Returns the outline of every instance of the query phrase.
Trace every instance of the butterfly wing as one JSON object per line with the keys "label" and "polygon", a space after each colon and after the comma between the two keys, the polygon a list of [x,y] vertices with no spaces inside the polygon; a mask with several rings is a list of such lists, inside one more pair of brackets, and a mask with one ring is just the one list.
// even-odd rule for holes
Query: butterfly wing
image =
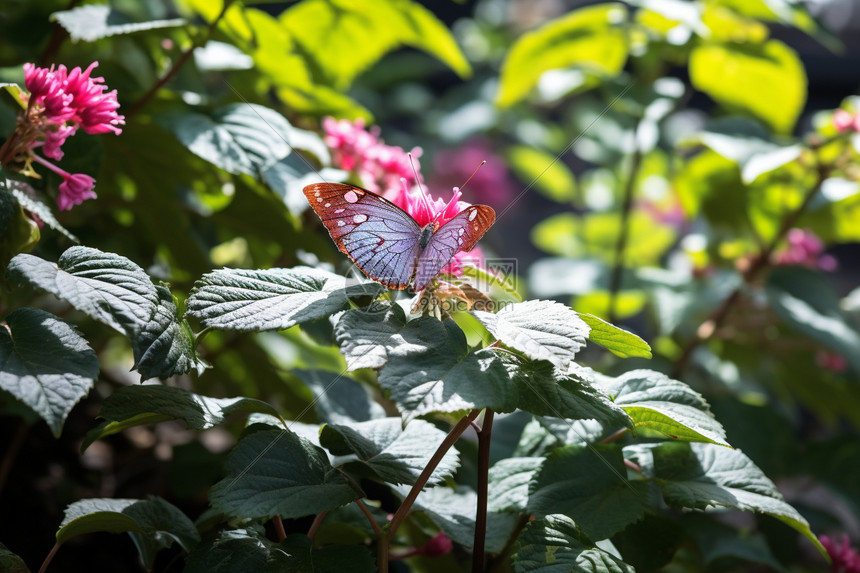
{"label": "butterfly wing", "polygon": [[427,285],[450,261],[453,256],[459,251],[469,251],[493,224],[495,220],[495,213],[493,209],[484,205],[474,205],[465,209],[438,229],[430,238],[425,249],[419,256],[416,269],[414,287],[416,291],[423,290]]}
{"label": "butterfly wing", "polygon": [[317,183],[304,187],[303,191],[310,205],[320,218],[340,251],[346,254],[366,275],[390,288],[401,290],[407,287],[411,280],[419,250],[420,227],[408,213],[375,193],[351,185],[326,183]]}

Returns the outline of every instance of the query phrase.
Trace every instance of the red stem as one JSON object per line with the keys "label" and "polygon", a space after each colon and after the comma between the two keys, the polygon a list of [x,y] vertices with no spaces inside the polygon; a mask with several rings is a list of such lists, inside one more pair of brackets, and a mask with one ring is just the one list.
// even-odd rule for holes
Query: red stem
{"label": "red stem", "polygon": [[43,563],[38,572],[39,573],[45,573],[48,566],[59,549],[60,545],[58,541],[52,548],[48,555],[46,557]]}
{"label": "red stem", "polygon": [[488,475],[490,456],[491,434],[494,416],[493,410],[487,407],[482,427],[478,435],[478,466],[477,505],[473,549],[472,573],[483,573],[485,566],[485,541],[487,525],[488,479]]}
{"label": "red stem", "polygon": [[312,524],[307,534],[308,538],[312,540],[316,532],[320,526],[328,511],[324,511],[317,515]]}
{"label": "red stem", "polygon": [[280,515],[273,516],[273,521],[274,527],[278,537],[278,541],[282,541],[286,538],[286,534],[284,526],[283,521]]}

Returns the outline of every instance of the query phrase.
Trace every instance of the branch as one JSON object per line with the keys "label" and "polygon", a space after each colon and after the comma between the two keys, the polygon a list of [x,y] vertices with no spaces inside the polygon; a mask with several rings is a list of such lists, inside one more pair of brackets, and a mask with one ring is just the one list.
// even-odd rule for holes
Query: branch
{"label": "branch", "polygon": [[487,526],[488,478],[491,439],[491,432],[493,423],[494,411],[487,407],[482,427],[478,434],[478,467],[477,504],[473,548],[472,573],[483,573],[485,565],[485,541]]}
{"label": "branch", "polygon": [[386,534],[381,537],[378,544],[377,563],[379,573],[388,573],[388,558],[389,546],[398,528],[405,518],[419,494],[444,456],[477,416],[481,413],[476,409],[463,418],[451,429],[446,437],[439,446],[394,515],[391,521],[385,526]]}
{"label": "branch", "polygon": [[806,210],[829,175],[829,169],[819,166],[817,180],[807,193],[801,205],[784,218],[780,227],[771,240],[752,261],[747,269],[743,273],[744,283],[736,288],[708,318],[697,329],[695,335],[683,349],[672,372],[673,378],[678,378],[683,372],[688,364],[694,350],[704,343],[710,340],[723,324],[730,312],[741,298],[745,285],[752,283],[765,270],[770,267],[773,253],[786,236],[789,230],[793,228]]}
{"label": "branch", "polygon": [[134,103],[125,115],[126,119],[138,113],[155,95],[168,81],[174,77],[182,67],[190,58],[196,48],[206,44],[220,21],[224,16],[234,0],[225,0],[222,9],[215,19],[208,26],[206,32],[201,38],[193,42],[191,46],[183,52],[170,69],[141,97],[138,101]]}

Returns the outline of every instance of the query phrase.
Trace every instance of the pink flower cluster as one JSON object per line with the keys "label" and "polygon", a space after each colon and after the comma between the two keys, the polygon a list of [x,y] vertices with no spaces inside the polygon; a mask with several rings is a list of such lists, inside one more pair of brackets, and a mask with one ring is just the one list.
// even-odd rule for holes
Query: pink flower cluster
{"label": "pink flower cluster", "polygon": [[777,254],[777,264],[786,265],[800,265],[832,272],[837,268],[837,262],[834,257],[823,253],[824,247],[822,241],[810,230],[794,228],[789,231],[787,237],[788,247]]}
{"label": "pink flower cluster", "polygon": [[834,126],[838,132],[842,132],[851,131],[860,132],[860,113],[852,113],[843,109],[838,109],[834,111],[832,121]]}
{"label": "pink flower cluster", "polygon": [[35,149],[41,147],[45,157],[59,161],[63,156],[62,144],[80,129],[89,134],[119,133],[126,120],[116,112],[119,107],[116,90],[108,92],[103,78],[90,75],[99,62],[93,62],[86,70],[76,67],[69,71],[65,66],[41,68],[30,63],[24,64],[25,86],[29,92],[25,121],[19,123],[17,149],[12,155],[25,161],[34,161],[45,166],[62,177],[63,181],[59,187],[58,205],[63,211],[97,196],[94,191],[95,180],[89,175],[68,173],[35,153]]}
{"label": "pink flower cluster", "polygon": [[831,570],[835,573],[860,573],[860,555],[851,545],[847,535],[843,534],[840,543],[828,536],[821,536],[820,540],[830,556],[832,561]]}
{"label": "pink flower cluster", "polygon": [[[379,128],[369,131],[365,128],[363,120],[359,119],[353,122],[345,119],[337,120],[328,116],[323,122],[325,144],[332,150],[335,165],[342,169],[355,173],[369,190],[387,196],[397,193],[400,188],[400,179],[404,178],[411,184],[416,183],[408,153],[399,147],[385,145],[379,137]],[[422,154],[421,148],[413,148],[411,154],[418,170],[417,158]]]}
{"label": "pink flower cluster", "polygon": [[[332,151],[335,165],[342,169],[355,173],[367,189],[382,195],[407,212],[422,227],[432,222],[443,225],[471,204],[460,200],[462,193],[454,186],[452,198],[448,201],[433,198],[416,179],[407,153],[400,147],[385,145],[379,138],[379,129],[367,131],[362,120],[350,121],[325,118],[323,122],[326,144]],[[459,251],[441,272],[461,276],[464,266],[485,266],[484,258],[480,248],[476,247],[468,252]],[[411,152],[413,159],[421,155],[421,148],[414,148]]]}

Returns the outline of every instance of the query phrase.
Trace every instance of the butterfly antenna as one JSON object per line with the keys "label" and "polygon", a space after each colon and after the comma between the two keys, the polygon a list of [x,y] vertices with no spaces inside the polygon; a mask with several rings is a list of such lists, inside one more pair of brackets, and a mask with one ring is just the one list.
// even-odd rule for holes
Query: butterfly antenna
{"label": "butterfly antenna", "polygon": [[471,180],[476,174],[480,168],[486,164],[488,162],[484,159],[476,168],[473,172],[467,179],[459,188],[462,192],[462,190]]}
{"label": "butterfly antenna", "polygon": [[430,207],[429,202],[423,188],[418,171],[417,171],[412,153],[410,151],[407,155],[415,177],[416,184],[418,187],[425,207],[428,213],[432,213],[433,211]]}

